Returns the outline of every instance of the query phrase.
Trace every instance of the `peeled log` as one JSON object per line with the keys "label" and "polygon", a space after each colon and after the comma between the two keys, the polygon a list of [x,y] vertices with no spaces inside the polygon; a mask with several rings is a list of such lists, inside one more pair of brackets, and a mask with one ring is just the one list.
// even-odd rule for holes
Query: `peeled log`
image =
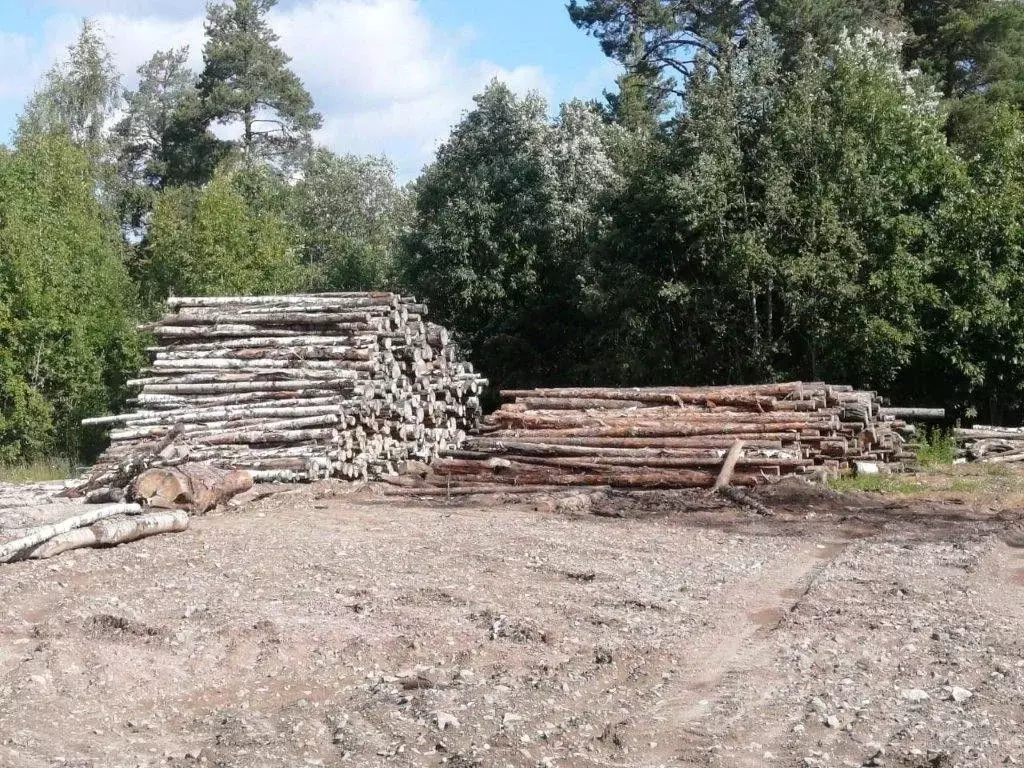
{"label": "peeled log", "polygon": [[736,440],[724,460],[719,474],[713,487],[714,492],[722,488],[731,484],[733,473],[742,454],[744,445],[742,440]]}

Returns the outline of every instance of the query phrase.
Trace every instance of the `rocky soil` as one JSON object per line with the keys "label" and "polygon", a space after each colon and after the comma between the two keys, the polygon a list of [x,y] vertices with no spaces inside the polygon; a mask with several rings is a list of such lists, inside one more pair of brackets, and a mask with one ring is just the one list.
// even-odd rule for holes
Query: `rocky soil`
{"label": "rocky soil", "polygon": [[1024,764],[1024,511],[983,507],[968,500],[896,501],[877,496],[841,496],[808,486],[782,485],[760,497],[777,514],[764,518],[699,493],[614,495],[587,506],[521,499],[464,501],[454,505],[418,499],[381,499],[328,485],[287,493],[194,519],[191,530],[110,550],[82,550],[51,561],[0,565],[0,766],[85,768],[231,766],[715,766],[979,766]]}

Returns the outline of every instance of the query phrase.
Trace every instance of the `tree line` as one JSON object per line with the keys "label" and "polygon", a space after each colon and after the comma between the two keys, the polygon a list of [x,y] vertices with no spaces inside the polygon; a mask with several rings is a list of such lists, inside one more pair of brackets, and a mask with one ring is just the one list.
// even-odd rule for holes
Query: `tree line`
{"label": "tree line", "polygon": [[1021,418],[1024,381],[1024,4],[1016,0],[573,0],[566,8],[575,24],[623,67],[615,87],[602,100],[551,105],[495,82],[480,94],[416,181],[401,186],[388,159],[335,154],[312,139],[322,119],[267,21],[275,0],[233,0],[208,6],[201,72],[190,71],[187,48],[158,52],[138,70],[138,86],[124,90],[99,28],[85,20],[78,38],[24,107],[10,146],[0,149],[0,463],[58,454],[89,459],[101,438],[78,427],[80,418],[119,408],[146,346],[134,325],[156,314],[166,296],[381,289],[409,290],[427,301],[496,385],[594,384],[627,385],[743,383],[795,378],[840,381],[879,389],[909,403],[945,404],[958,416],[1001,422]]}

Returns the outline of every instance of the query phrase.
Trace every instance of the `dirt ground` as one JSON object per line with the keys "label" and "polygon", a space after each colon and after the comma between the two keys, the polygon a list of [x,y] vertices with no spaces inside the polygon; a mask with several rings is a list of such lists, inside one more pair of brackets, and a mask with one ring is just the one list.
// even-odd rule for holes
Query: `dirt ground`
{"label": "dirt ground", "polygon": [[113,549],[73,552],[53,560],[0,566],[0,767],[385,766],[976,766],[1024,764],[1024,509],[1000,497],[842,495],[806,485],[784,484],[760,495],[776,516],[761,517],[700,493],[615,495],[576,512],[518,498],[499,503],[382,499],[330,485],[304,489],[193,519],[191,530]]}

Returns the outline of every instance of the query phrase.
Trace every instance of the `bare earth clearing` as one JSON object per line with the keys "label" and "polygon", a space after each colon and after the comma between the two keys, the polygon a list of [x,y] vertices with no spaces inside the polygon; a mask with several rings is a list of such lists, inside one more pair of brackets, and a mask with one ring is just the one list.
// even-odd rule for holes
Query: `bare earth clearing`
{"label": "bare earth clearing", "polygon": [[1024,764],[1024,513],[1011,498],[843,495],[787,483],[760,496],[778,515],[760,519],[696,492],[612,497],[587,514],[554,512],[521,499],[500,505],[380,499],[324,484],[193,519],[191,530],[110,550],[81,550],[50,561],[13,564],[0,569],[0,767],[55,766],[419,766],[935,766]]}

